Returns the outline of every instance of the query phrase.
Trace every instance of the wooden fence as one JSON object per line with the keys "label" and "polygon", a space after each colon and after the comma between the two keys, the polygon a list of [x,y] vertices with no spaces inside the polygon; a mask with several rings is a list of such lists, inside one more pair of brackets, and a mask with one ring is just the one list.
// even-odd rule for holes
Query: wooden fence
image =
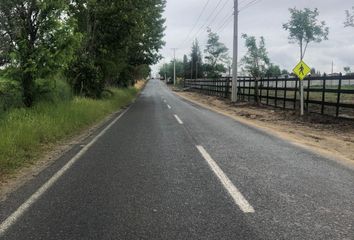
{"label": "wooden fence", "polygon": [[[354,76],[325,76],[319,77],[309,77],[304,79],[305,105],[307,112],[312,112],[339,117],[354,118]],[[299,109],[300,105],[299,86],[299,80],[296,78],[262,78],[257,81],[253,78],[249,77],[238,77],[238,99],[241,101],[248,101],[253,102],[255,99],[256,82],[258,86],[259,101],[263,104],[286,109]],[[204,94],[212,95],[226,98],[230,98],[231,94],[232,82],[231,78],[221,78],[219,79],[187,79],[184,83],[185,87]]]}

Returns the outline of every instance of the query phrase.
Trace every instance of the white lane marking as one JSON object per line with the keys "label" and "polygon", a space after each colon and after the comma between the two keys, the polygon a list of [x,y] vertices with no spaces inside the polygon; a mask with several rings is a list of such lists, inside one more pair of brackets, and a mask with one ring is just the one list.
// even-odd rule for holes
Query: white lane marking
{"label": "white lane marking", "polygon": [[168,102],[164,99],[163,102],[166,103]]}
{"label": "white lane marking", "polygon": [[254,209],[244,197],[241,193],[234,185],[222,170],[203,147],[198,145],[197,148],[201,154],[207,162],[212,171],[213,171],[225,188],[229,193],[230,194],[234,201],[244,213],[254,213],[255,211]]}
{"label": "white lane marking", "polygon": [[19,218],[35,203],[43,194],[55,184],[57,180],[61,177],[81,158],[97,140],[101,137],[130,109],[130,107],[124,111],[113,121],[105,128],[89,143],[79,152],[65,165],[56,173],[45,183],[28,199],[14,212],[4,221],[0,224],[0,237],[5,234],[5,233],[12,225],[16,223]]}
{"label": "white lane marking", "polygon": [[179,124],[183,124],[182,120],[176,115],[174,115],[174,116]]}
{"label": "white lane marking", "polygon": [[170,110],[171,108],[171,106],[167,104],[167,106]]}

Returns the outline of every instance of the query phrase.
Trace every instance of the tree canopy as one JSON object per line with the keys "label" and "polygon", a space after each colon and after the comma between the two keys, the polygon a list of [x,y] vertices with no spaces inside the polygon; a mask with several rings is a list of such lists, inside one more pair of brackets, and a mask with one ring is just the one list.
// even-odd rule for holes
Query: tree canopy
{"label": "tree canopy", "polygon": [[289,32],[289,37],[290,43],[295,43],[299,45],[300,49],[300,59],[302,60],[304,57],[309,44],[312,42],[316,42],[318,43],[322,41],[328,39],[329,29],[324,21],[319,22],[318,20],[319,12],[317,8],[313,10],[306,8],[301,10],[294,8],[290,8],[290,19],[288,23],[283,24],[283,28]]}
{"label": "tree canopy", "polygon": [[354,27],[354,7],[352,7],[352,11],[351,12],[348,10],[346,10],[346,19],[344,23],[345,27]]}
{"label": "tree canopy", "polygon": [[68,12],[69,8],[67,1],[61,0],[48,0],[44,1],[26,0],[13,0],[15,1],[0,0],[0,64],[10,70],[12,76],[20,80],[23,90],[23,101],[26,106],[31,106],[34,100],[34,79],[47,76],[56,72],[63,70],[73,58],[73,54],[79,43],[80,35],[74,33],[75,23]]}
{"label": "tree canopy", "polygon": [[0,0],[0,65],[15,79],[20,81],[23,91],[23,100],[26,106],[31,106],[34,100],[35,80],[39,78],[46,78],[59,73],[65,73],[75,93],[91,97],[100,97],[102,92],[106,85],[111,84],[125,86],[132,84],[135,78],[149,73],[149,66],[155,64],[161,58],[159,51],[164,44],[163,39],[165,21],[162,15],[165,5],[165,0],[75,0],[68,1],[61,0]]}
{"label": "tree canopy", "polygon": [[192,78],[199,78],[203,77],[203,62],[202,55],[199,44],[198,40],[195,40],[192,45],[192,47],[190,55],[190,62],[189,73],[191,74]]}
{"label": "tree canopy", "polygon": [[225,64],[227,64],[229,59],[228,50],[228,48],[221,42],[220,41],[220,37],[215,33],[210,30],[212,29],[208,29],[208,39],[205,51],[204,51],[206,55],[205,57],[206,61],[206,70],[208,73],[209,77],[216,77],[220,75],[226,71]]}
{"label": "tree canopy", "polygon": [[257,78],[264,77],[270,64],[270,60],[265,46],[265,41],[263,37],[261,37],[259,42],[257,45],[257,39],[253,36],[248,36],[247,34],[243,34],[242,37],[245,41],[245,47],[247,48],[247,52],[245,56],[241,59],[241,62],[245,71],[249,73],[252,77]]}

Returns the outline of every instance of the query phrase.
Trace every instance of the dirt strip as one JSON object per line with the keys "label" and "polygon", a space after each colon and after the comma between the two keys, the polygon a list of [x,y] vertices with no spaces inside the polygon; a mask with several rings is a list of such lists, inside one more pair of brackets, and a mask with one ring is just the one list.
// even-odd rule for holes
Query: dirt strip
{"label": "dirt strip", "polygon": [[252,104],[244,103],[233,104],[228,100],[212,96],[208,96],[193,92],[184,92],[174,91],[177,95],[190,101],[217,112],[228,116],[242,123],[261,129],[295,144],[325,156],[335,159],[352,167],[354,166],[354,120],[339,119],[315,114],[311,114],[304,117],[299,116],[295,111],[291,111],[273,108],[265,106],[256,106]]}

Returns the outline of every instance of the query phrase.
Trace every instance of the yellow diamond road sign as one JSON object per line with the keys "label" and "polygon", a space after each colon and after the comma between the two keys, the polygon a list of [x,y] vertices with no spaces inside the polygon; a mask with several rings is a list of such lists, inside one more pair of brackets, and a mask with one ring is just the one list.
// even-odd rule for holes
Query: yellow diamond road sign
{"label": "yellow diamond road sign", "polygon": [[303,61],[300,61],[298,65],[293,69],[293,72],[298,76],[300,80],[303,80],[311,71],[310,67]]}

